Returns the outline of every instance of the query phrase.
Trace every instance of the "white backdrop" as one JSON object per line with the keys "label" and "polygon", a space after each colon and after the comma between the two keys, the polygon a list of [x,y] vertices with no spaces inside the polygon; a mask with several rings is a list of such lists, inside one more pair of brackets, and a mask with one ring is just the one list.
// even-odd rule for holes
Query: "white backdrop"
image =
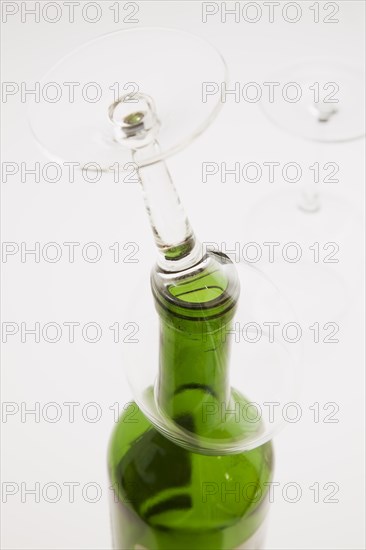
{"label": "white backdrop", "polygon": [[[18,175],[3,183],[2,241],[32,244],[96,241],[103,247],[103,257],[98,263],[88,263],[78,254],[74,262],[21,261],[20,252],[9,257],[3,265],[3,322],[26,323],[28,327],[38,323],[74,321],[84,324],[94,320],[103,328],[103,336],[97,344],[86,343],[78,334],[72,344],[64,336],[54,345],[43,340],[36,344],[30,335],[22,344],[19,331],[3,345],[2,387],[2,480],[3,484],[2,539],[3,549],[110,549],[106,449],[114,421],[111,405],[132,399],[122,374],[119,344],[115,344],[109,327],[115,322],[126,323],[125,305],[137,276],[147,273],[155,257],[138,187],[131,184],[116,184],[106,176],[97,184],[85,183],[78,173],[75,182],[37,183],[29,176],[24,184]],[[271,509],[266,546],[267,550],[302,549],[364,549],[363,530],[363,340],[361,271],[363,252],[359,241],[352,240],[340,266],[345,283],[353,292],[346,315],[339,321],[339,344],[329,345],[307,341],[304,349],[302,419],[290,425],[276,438],[276,480],[280,485]],[[203,24],[201,2],[138,2],[137,23],[113,23],[112,2],[100,2],[103,14],[97,24],[84,21],[76,8],[74,23],[68,23],[65,3],[59,2],[64,14],[57,23],[35,22],[31,16],[21,22],[21,3],[31,8],[35,2],[2,2],[20,9],[3,24],[2,81],[34,84],[55,61],[89,39],[118,28],[137,26],[159,26],[186,29],[208,39],[221,51],[230,67],[231,82],[264,82],[275,67],[314,55],[344,57],[363,65],[364,27],[364,1],[339,1],[338,24],[314,23],[311,2],[300,2],[303,17],[296,23],[287,23],[280,15],[270,24],[264,2],[257,2],[264,14],[257,23],[221,21],[218,14]],[[168,162],[197,234],[203,240],[233,243],[246,237],[240,232],[253,204],[272,191],[290,187],[280,179],[271,185],[264,177],[257,185],[229,180],[225,185],[217,178],[202,184],[201,170],[202,162],[298,161],[305,167],[317,162],[336,161],[340,168],[340,180],[330,190],[360,210],[364,198],[363,139],[341,144],[316,144],[288,135],[269,123],[256,103],[228,101],[211,127],[196,142]],[[27,122],[27,105],[16,94],[3,103],[3,162],[47,163],[32,137]],[[137,263],[114,263],[109,246],[116,242],[138,244]],[[95,423],[86,420],[80,409],[91,401],[99,403],[103,417]],[[82,488],[89,482],[103,489],[101,498],[93,503],[82,497]],[[302,490],[297,503],[281,495],[284,486],[294,481]],[[324,404],[331,402],[338,405],[337,423],[324,423]],[[47,502],[56,494],[49,488],[49,498],[42,496],[42,487],[51,482],[62,488],[61,498],[55,503]],[[42,409],[49,401],[60,404],[63,416],[55,423],[48,421],[54,412]],[[22,419],[21,410],[34,408],[38,402],[42,411],[38,423],[30,413]],[[78,402],[73,423],[68,420],[66,402]],[[41,491],[40,502],[25,492],[39,482]],[[310,405],[320,402],[320,422],[315,422]],[[69,502],[67,483],[76,482],[74,503]],[[318,482],[321,502],[314,502],[314,490],[309,488]],[[336,485],[335,502],[326,502]],[[320,14],[324,17],[324,2],[320,2]],[[181,69],[189,79],[189,66]],[[95,495],[91,487],[88,500]]]}

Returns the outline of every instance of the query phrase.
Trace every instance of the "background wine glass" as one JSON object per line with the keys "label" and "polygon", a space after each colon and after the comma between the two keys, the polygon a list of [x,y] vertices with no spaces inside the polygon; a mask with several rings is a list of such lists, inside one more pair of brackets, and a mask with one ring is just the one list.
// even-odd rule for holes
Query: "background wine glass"
{"label": "background wine glass", "polygon": [[304,138],[313,142],[314,162],[307,174],[308,181],[303,185],[294,182],[290,190],[274,193],[263,199],[254,207],[245,225],[245,236],[262,242],[277,241],[283,244],[295,241],[305,253],[297,262],[294,248],[290,257],[278,261],[269,267],[275,280],[284,287],[295,302],[300,317],[309,322],[315,318],[339,319],[346,312],[352,290],[342,275],[342,264],[348,262],[347,253],[351,248],[361,222],[360,215],[350,203],[323,189],[337,183],[341,177],[337,163],[329,160],[337,157],[337,147],[348,141],[364,136],[364,79],[361,71],[350,62],[315,58],[275,71],[269,81],[282,85],[282,94],[265,95],[261,103],[262,110],[275,125],[299,138]]}

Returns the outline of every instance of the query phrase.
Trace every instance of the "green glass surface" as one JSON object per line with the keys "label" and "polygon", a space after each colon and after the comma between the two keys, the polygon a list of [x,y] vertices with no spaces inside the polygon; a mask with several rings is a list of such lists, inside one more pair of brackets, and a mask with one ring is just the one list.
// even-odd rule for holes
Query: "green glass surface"
{"label": "green glass surface", "polygon": [[[112,526],[115,548],[151,549],[168,550],[246,548],[246,541],[253,541],[264,520],[267,509],[268,484],[271,480],[273,463],[271,442],[244,453],[219,455],[192,452],[161,434],[142,413],[135,404],[131,404],[120,419],[112,436],[109,453],[109,473],[114,492],[112,507]],[[223,329],[230,329],[240,289],[234,271],[226,270],[230,261],[225,256],[215,256],[212,262],[192,274],[178,277],[174,284],[164,283],[164,277],[153,272],[152,288],[160,321],[160,353],[157,398],[160,409],[180,426],[197,437],[221,438],[228,430],[231,435],[243,427],[217,414],[206,414],[214,406],[218,411],[222,404],[229,403],[232,392],[229,382],[229,339],[222,337]],[[246,404],[245,398],[236,393],[236,400]]]}

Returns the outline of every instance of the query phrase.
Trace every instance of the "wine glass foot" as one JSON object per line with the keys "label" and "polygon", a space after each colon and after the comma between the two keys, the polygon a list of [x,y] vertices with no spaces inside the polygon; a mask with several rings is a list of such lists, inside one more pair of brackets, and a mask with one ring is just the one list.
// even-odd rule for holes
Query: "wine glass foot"
{"label": "wine glass foot", "polygon": [[269,80],[283,86],[282,94],[263,96],[261,103],[261,107],[268,118],[275,124],[287,132],[313,141],[328,142],[343,142],[359,138],[365,135],[364,75],[362,70],[348,61],[342,63],[336,59],[319,59],[315,58],[277,70]]}

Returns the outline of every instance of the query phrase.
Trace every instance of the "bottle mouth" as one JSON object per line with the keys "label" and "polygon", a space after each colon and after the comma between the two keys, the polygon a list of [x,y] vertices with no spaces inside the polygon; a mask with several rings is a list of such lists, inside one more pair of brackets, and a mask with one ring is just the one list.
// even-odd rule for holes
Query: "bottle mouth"
{"label": "bottle mouth", "polygon": [[234,309],[239,298],[240,286],[235,267],[231,260],[224,253],[208,251],[200,262],[190,268],[178,273],[168,273],[154,269],[151,276],[151,287],[159,313],[170,313],[177,317],[201,321],[215,319],[232,309],[234,314]]}

